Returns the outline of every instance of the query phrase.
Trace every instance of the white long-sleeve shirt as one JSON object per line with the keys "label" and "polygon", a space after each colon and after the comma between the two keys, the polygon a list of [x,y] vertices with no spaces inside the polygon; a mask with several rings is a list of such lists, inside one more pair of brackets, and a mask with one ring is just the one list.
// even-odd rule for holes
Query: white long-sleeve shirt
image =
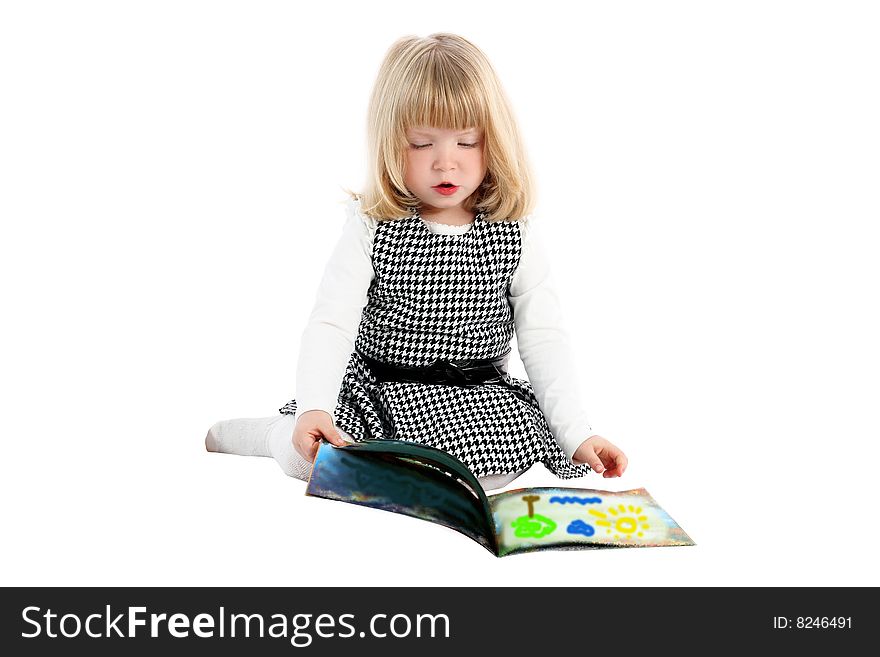
{"label": "white long-sleeve shirt", "polygon": [[[594,433],[580,402],[580,390],[572,364],[568,334],[563,325],[563,316],[558,298],[553,288],[549,263],[531,216],[519,221],[522,246],[520,260],[511,281],[508,298],[513,310],[518,349],[529,380],[552,433],[570,461],[579,445]],[[357,201],[349,200],[342,235],[331,256],[320,283],[314,307],[302,336],[296,375],[297,418],[305,411],[322,410],[330,414],[335,423],[335,409],[346,367],[353,351],[362,311],[367,302],[367,292],[375,275],[371,258],[377,221],[361,213]],[[435,233],[460,234],[468,232],[474,224],[455,226],[425,221],[426,226]]]}

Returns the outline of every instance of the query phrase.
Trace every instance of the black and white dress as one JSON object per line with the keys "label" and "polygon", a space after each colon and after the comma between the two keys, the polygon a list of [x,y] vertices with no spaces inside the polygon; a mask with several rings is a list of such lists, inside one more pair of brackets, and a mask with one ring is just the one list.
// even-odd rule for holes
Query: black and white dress
{"label": "black and white dress", "polygon": [[[490,359],[509,349],[516,325],[510,287],[523,255],[523,222],[489,221],[478,213],[469,232],[450,236],[430,231],[418,212],[390,221],[374,221],[361,214],[357,202],[350,202],[348,233],[361,233],[360,250],[351,236],[338,247],[322,281],[322,290],[347,290],[348,298],[321,299],[321,291],[304,338],[297,371],[297,397],[279,410],[284,414],[296,414],[300,390],[308,387],[310,372],[349,352],[332,409],[325,389],[323,402],[319,393],[300,406],[300,412],[322,407],[333,416],[335,424],[356,439],[395,439],[430,445],[455,455],[479,477],[523,471],[538,461],[562,479],[582,476],[590,472],[590,467],[571,463],[572,450],[591,433],[582,413],[559,421],[569,430],[577,428],[566,449],[555,439],[531,383],[508,375],[499,383],[467,387],[420,383],[378,382],[359,353],[400,367],[428,366],[437,359]],[[548,402],[558,413],[572,414],[574,391],[549,391]],[[353,344],[340,326],[360,315]],[[358,272],[356,258],[364,269],[367,256],[371,270],[368,284]],[[526,368],[542,354],[523,355],[522,337],[517,338]],[[357,285],[365,286],[365,303],[358,302]]]}

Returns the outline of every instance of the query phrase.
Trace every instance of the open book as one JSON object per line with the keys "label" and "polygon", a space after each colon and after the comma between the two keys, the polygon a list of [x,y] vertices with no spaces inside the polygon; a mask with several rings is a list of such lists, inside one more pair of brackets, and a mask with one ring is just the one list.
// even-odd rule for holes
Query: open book
{"label": "open book", "polygon": [[546,549],[577,549],[695,545],[692,540],[643,488],[620,492],[567,488],[530,488],[513,490],[487,496],[474,475],[457,459],[445,452],[419,444],[390,440],[379,440],[351,444],[339,449],[322,441],[305,494],[378,508],[423,519],[452,528],[478,542],[497,556]]}

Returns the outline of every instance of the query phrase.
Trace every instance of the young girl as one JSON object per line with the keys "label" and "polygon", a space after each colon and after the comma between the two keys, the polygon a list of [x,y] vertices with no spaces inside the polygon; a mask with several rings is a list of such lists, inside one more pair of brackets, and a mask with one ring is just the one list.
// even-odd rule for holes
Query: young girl
{"label": "young girl", "polygon": [[[221,421],[211,428],[205,442],[209,451],[274,457],[287,474],[307,480],[321,438],[337,446],[366,439],[394,439],[422,443],[447,451],[465,463],[487,489],[503,487],[538,461],[562,479],[583,476],[592,469],[606,477],[622,476],[628,461],[621,450],[592,431],[581,405],[558,302],[548,280],[548,265],[532,227],[533,190],[518,131],[498,78],[483,53],[467,40],[452,34],[435,34],[426,38],[406,37],[396,42],[386,55],[373,90],[369,112],[370,173],[365,192],[349,200],[347,223],[321,281],[317,300],[302,339],[296,375],[296,396],[275,417]],[[505,369],[514,331],[529,383],[510,376]]]}

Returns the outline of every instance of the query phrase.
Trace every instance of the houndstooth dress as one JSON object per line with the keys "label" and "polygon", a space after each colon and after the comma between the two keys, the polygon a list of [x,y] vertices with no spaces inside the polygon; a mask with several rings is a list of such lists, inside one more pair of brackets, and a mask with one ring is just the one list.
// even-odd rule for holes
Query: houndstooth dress
{"label": "houndstooth dress", "polygon": [[[336,424],[358,441],[366,439],[394,439],[429,445],[456,456],[478,477],[519,472],[539,461],[560,478],[582,477],[591,471],[587,465],[572,465],[552,435],[529,382],[505,375],[502,382],[468,387],[406,382],[378,382],[359,353],[396,366],[415,367],[430,365],[437,359],[490,359],[509,349],[514,330],[513,312],[506,295],[521,253],[521,234],[518,222],[488,221],[482,213],[477,214],[471,231],[457,235],[432,233],[415,210],[408,217],[377,223],[373,244],[372,260],[375,276],[369,288],[353,352],[347,365],[335,411]],[[291,400],[280,409],[281,414],[296,414],[296,400]]]}

